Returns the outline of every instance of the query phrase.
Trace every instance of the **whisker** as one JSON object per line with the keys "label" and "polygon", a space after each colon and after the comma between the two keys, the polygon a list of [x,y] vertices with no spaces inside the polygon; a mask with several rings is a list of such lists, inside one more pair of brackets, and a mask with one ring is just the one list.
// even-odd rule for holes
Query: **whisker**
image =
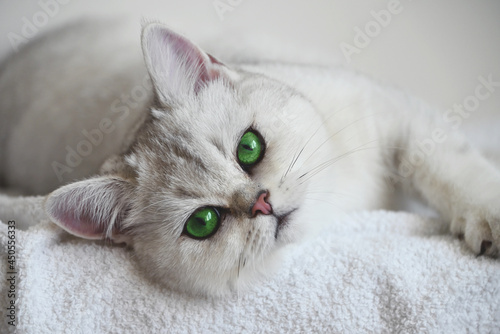
{"label": "whisker", "polygon": [[332,140],[333,138],[334,137],[343,131],[361,121],[369,117],[372,117],[380,114],[382,113],[373,113],[375,114],[366,115],[346,125],[336,132],[331,135],[322,143],[317,147],[307,159],[308,160],[324,145],[328,142]]}
{"label": "whisker", "polygon": [[[288,174],[292,168],[294,164],[296,154],[295,153],[293,159],[292,157],[292,161],[289,165],[287,169],[280,179],[280,183],[282,184],[284,179]],[[297,160],[300,155],[302,151],[305,147],[303,147],[301,151],[299,153],[297,157]]]}
{"label": "whisker", "polygon": [[[299,153],[295,159],[292,163],[289,169],[289,170],[293,169],[293,168],[298,160],[299,158],[302,154],[307,144],[307,142],[302,149],[301,149]],[[288,174],[288,171],[287,172]],[[286,174],[285,175],[286,177]]]}
{"label": "whisker", "polygon": [[331,115],[319,125],[313,133],[306,142],[297,155],[294,154],[294,156],[287,170],[281,179],[281,183],[283,180],[288,174],[296,163],[301,155],[308,144],[316,135],[321,128],[326,123],[328,119],[329,119],[334,116],[332,115]]}
{"label": "whisker", "polygon": [[359,197],[349,193],[342,193],[331,191],[318,191],[312,192],[308,191],[307,190],[306,195],[311,194],[318,194],[333,195],[336,197],[342,198],[343,197],[348,197],[352,199],[356,199]]}
{"label": "whisker", "polygon": [[301,178],[305,176],[310,173],[311,173],[308,178],[302,181],[302,183],[303,183],[309,180],[313,177],[327,168],[331,166],[335,163],[353,154],[358,152],[376,148],[378,147],[369,147],[367,148],[362,148],[356,149],[341,155],[316,167],[312,170],[305,174],[301,175],[300,179]]}
{"label": "whisker", "polygon": [[402,150],[406,150],[406,148],[395,146],[384,146],[362,147],[367,145],[377,141],[378,140],[374,140],[363,144],[352,150],[342,154],[336,157],[326,161],[313,168],[307,172],[298,177],[298,180],[308,175],[309,173],[314,172],[310,177],[302,182],[303,183],[310,179],[312,177],[316,175],[323,170],[327,168],[336,162],[353,154],[357,152],[373,149],[378,149],[382,148],[387,149]]}
{"label": "whisker", "polygon": [[342,154],[334,158],[328,160],[324,162],[313,168],[307,172],[298,177],[298,179],[300,179],[306,176],[311,173],[314,173],[311,175],[309,175],[309,178],[305,179],[302,183],[307,181],[308,180],[312,177],[316,175],[336,162],[357,152],[364,151],[370,149],[380,148],[378,147],[380,146],[370,147],[363,147],[375,141],[372,141],[359,146],[356,148],[348,152]]}
{"label": "whisker", "polygon": [[[373,98],[366,98],[356,101],[356,102],[343,107],[335,111],[322,121],[320,125],[316,128],[312,135],[309,138],[301,149],[297,156],[295,153],[294,156],[286,171],[281,178],[279,182],[283,183],[283,180],[293,168],[306,147],[313,138],[317,135],[318,131],[330,121],[333,117],[338,115],[339,113],[359,104],[363,101],[371,100]],[[382,113],[377,113],[370,115],[364,117],[364,118],[375,115]]]}
{"label": "whisker", "polygon": [[323,199],[307,197],[304,197],[308,200],[311,200],[326,203],[334,207],[339,210],[342,210],[342,207],[338,206],[337,204],[327,200]]}

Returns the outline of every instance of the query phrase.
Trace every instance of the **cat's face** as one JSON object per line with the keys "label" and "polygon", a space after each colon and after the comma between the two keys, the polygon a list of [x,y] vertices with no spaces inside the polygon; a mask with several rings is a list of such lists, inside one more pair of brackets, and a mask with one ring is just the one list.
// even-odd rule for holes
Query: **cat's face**
{"label": "cat's face", "polygon": [[[327,148],[322,121],[309,102],[290,88],[262,76],[228,68],[180,36],[159,25],[149,25],[143,33],[143,45],[146,61],[158,100],[151,112],[151,117],[143,127],[129,153],[119,159],[124,168],[117,175],[79,182],[80,186],[69,185],[53,193],[47,201],[48,211],[57,223],[74,234],[86,237],[107,234],[117,241],[126,241],[132,246],[141,266],[154,278],[177,289],[213,294],[218,294],[248,284],[259,270],[265,267],[281,247],[299,239],[307,227],[303,214],[303,204],[312,175],[325,159],[321,158]],[[101,196],[106,203],[95,217],[83,218],[65,207],[77,200],[85,204],[78,207],[98,205],[98,200],[85,200],[90,190],[95,198]],[[101,227],[73,229],[78,219]],[[108,225],[98,222],[106,219],[111,221]]]}

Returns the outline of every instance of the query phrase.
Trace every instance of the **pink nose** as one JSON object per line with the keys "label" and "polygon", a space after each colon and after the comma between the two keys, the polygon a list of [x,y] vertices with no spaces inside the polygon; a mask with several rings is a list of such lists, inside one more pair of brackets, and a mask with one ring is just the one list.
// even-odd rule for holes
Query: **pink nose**
{"label": "pink nose", "polygon": [[257,213],[260,212],[265,215],[268,215],[272,213],[272,207],[267,201],[269,194],[267,191],[259,195],[257,200],[253,206],[251,211],[252,215],[252,216],[256,216]]}

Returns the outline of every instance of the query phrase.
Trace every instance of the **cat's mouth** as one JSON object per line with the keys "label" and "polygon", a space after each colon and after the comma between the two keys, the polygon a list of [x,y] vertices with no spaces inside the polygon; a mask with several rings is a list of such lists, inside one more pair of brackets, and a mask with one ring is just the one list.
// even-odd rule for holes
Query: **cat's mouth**
{"label": "cat's mouth", "polygon": [[276,240],[278,237],[279,232],[288,225],[289,220],[290,222],[291,215],[298,209],[294,208],[296,209],[293,209],[288,212],[281,215],[274,215],[276,219],[277,225],[276,223],[275,238]]}

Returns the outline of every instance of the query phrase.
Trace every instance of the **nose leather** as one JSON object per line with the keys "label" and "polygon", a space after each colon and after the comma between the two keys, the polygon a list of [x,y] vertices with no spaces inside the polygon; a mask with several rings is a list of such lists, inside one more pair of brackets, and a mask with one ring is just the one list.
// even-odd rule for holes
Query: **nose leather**
{"label": "nose leather", "polygon": [[255,217],[259,212],[265,215],[268,215],[272,214],[272,208],[271,204],[267,202],[267,200],[269,196],[269,192],[265,191],[265,192],[261,193],[258,197],[252,208],[251,212],[253,217]]}

